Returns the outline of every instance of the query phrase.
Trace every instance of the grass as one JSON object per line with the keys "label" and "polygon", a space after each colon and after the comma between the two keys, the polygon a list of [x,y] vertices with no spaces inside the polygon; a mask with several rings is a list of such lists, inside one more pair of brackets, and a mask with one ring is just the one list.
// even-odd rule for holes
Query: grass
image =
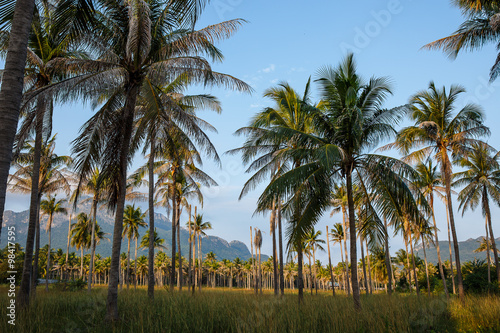
{"label": "grass", "polygon": [[[268,293],[258,297],[247,291],[214,290],[206,289],[200,294],[178,293],[171,294],[164,290],[156,290],[154,303],[149,303],[145,289],[121,291],[119,295],[119,309],[121,320],[113,326],[104,325],[106,291],[105,287],[97,287],[90,296],[85,291],[71,292],[51,290],[47,293],[41,289],[37,291],[37,300],[27,312],[17,314],[15,331],[20,332],[215,332],[489,332],[500,332],[500,297],[468,296],[464,305],[454,298],[448,304],[445,298],[409,295],[394,295],[390,297],[384,294],[362,296],[362,312],[354,311],[351,299],[342,295],[333,298],[329,293],[321,293],[317,296],[306,295],[302,305],[298,307],[297,296],[292,294],[279,299]],[[4,316],[0,322],[0,332],[12,332],[12,328]],[[0,289],[0,306],[5,309],[8,301],[6,289]]]}

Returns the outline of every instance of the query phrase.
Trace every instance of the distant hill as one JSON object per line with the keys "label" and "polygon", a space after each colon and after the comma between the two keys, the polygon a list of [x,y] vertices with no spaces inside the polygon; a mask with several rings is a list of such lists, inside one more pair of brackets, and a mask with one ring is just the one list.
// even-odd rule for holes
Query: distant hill
{"label": "distant hill", "polygon": [[[202,243],[202,249],[203,255],[209,252],[214,252],[218,260],[225,259],[232,260],[237,257],[243,260],[249,259],[251,255],[246,245],[242,242],[235,240],[229,242],[221,238],[214,236],[208,236],[203,238]],[[2,248],[6,245],[7,237],[6,226],[16,226],[16,241],[25,247],[28,224],[29,211],[17,212],[8,210],[4,212],[4,221],[1,239]],[[63,215],[57,214],[54,218],[52,230],[52,248],[60,248],[66,251],[69,219],[67,215]],[[168,255],[171,251],[171,222],[164,214],[155,213],[155,225],[160,238],[166,239],[164,244]],[[97,220],[104,232],[108,233],[107,237],[112,240],[114,217],[105,210],[98,210]],[[181,249],[183,257],[187,257],[189,249],[188,240],[189,233],[186,229],[181,227]],[[104,256],[110,256],[111,252],[111,242],[104,240],[96,248],[96,252]],[[48,237],[45,231],[47,221],[47,217],[43,216],[41,222],[41,243],[42,247],[48,243]],[[76,210],[77,213],[90,211],[90,204],[80,204]],[[127,252],[127,241],[125,237],[122,243],[121,252]],[[147,255],[147,249],[138,249],[138,255]],[[147,232],[147,228],[141,228],[140,233],[140,238]],[[131,242],[131,252],[133,253],[135,243]],[[69,250],[77,252],[74,247]],[[145,221],[149,224],[149,216]],[[74,216],[72,223],[76,222]]]}
{"label": "distant hill", "polygon": [[[486,252],[474,253],[473,251],[478,248],[482,237],[480,237],[475,239],[471,238],[465,241],[459,242],[460,259],[462,263],[463,262],[474,260],[475,258],[483,260],[486,260]],[[446,241],[439,241],[441,256],[443,262],[450,259],[450,254],[449,247],[447,239]],[[436,264],[438,263],[437,254],[436,248],[431,244],[430,247],[426,248],[427,260]],[[418,256],[423,259],[424,255],[422,245],[420,245],[415,248],[415,250]],[[500,248],[500,238],[496,238],[496,243]],[[451,244],[453,260],[454,262],[453,240]]]}

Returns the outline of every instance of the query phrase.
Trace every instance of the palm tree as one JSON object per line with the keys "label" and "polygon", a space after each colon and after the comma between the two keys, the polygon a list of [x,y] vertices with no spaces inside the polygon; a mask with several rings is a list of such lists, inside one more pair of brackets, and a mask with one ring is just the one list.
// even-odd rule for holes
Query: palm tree
{"label": "palm tree", "polygon": [[254,245],[257,253],[258,250],[258,266],[257,283],[255,287],[255,292],[257,295],[257,293],[260,288],[260,292],[262,295],[262,279],[261,258],[261,254],[262,238],[262,234],[261,232],[258,228],[255,233],[254,241]]}
{"label": "palm tree", "polygon": [[[164,244],[165,240],[159,237],[157,230],[155,228],[154,233],[154,237],[153,241],[154,249],[165,249],[165,248]],[[139,247],[140,248],[149,248],[150,241],[149,240],[149,233],[145,233],[141,240]]]}
{"label": "palm tree", "polygon": [[449,296],[440,252],[440,248],[438,234],[438,230],[435,217],[434,208],[434,194],[443,199],[445,195],[441,194],[446,191],[441,185],[441,176],[437,170],[437,166],[433,166],[432,159],[428,159],[425,163],[422,162],[418,164],[415,169],[417,173],[415,179],[413,179],[413,183],[422,193],[426,197],[430,207],[433,224],[434,237],[437,253],[439,270],[443,285],[444,290],[447,297]]}
{"label": "palm tree", "polygon": [[[431,49],[440,49],[447,53],[450,58],[455,59],[461,51],[470,51],[480,49],[485,45],[489,43],[498,43],[498,32],[500,28],[500,2],[496,0],[457,0],[453,3],[461,9],[466,19],[452,35],[435,41],[424,46],[424,48]],[[495,80],[500,72],[500,55],[496,60],[490,71],[490,81]]]}
{"label": "palm tree", "polygon": [[136,272],[137,248],[137,241],[139,237],[139,227],[145,227],[147,224],[143,221],[147,213],[142,213],[140,207],[135,208],[135,205],[127,205],[124,212],[123,221],[123,235],[121,236],[126,236],[128,241],[127,254],[127,271],[126,275],[127,289],[129,288],[130,276],[130,243],[132,239],[136,240],[135,260],[134,277],[137,278]]}
{"label": "palm tree", "polygon": [[[291,167],[299,167],[303,160],[284,155],[290,148],[299,149],[299,142],[294,138],[293,133],[312,133],[312,119],[309,112],[313,107],[310,101],[310,78],[302,95],[285,82],[266,90],[263,96],[272,100],[276,106],[266,108],[257,114],[251,121],[249,126],[239,129],[235,134],[240,135],[247,135],[248,137],[243,147],[229,151],[230,154],[242,153],[243,162],[249,165],[247,172],[255,172],[245,184],[240,195],[240,199],[269,176],[271,182],[286,172]],[[290,230],[294,230],[294,223],[299,220],[300,200],[296,200],[294,208],[287,211],[281,210],[281,202],[284,198],[276,195],[270,204],[257,211],[265,211],[276,205],[277,200],[279,208],[279,217],[278,222],[280,222],[282,213],[285,212],[285,217],[295,216],[289,219],[290,223]],[[298,249],[299,269],[298,273],[299,285],[299,302],[303,296],[303,288],[302,265],[303,257],[302,250],[303,234],[298,237],[290,237],[288,241],[288,247]],[[283,275],[279,278],[283,281]]]}
{"label": "palm tree", "polygon": [[[325,243],[325,241],[319,238],[322,233],[318,230],[313,229],[306,235],[305,242],[306,251],[311,252],[313,261],[311,262],[316,263],[316,251],[319,250],[324,251],[324,248],[320,245]],[[313,264],[311,276],[311,295],[312,293],[313,284],[314,284],[316,295],[318,290],[317,285],[317,281],[316,266],[317,265]]]}
{"label": "palm tree", "polygon": [[[133,134],[134,120],[137,114],[138,98],[149,85],[161,87],[183,73],[189,75],[195,82],[207,85],[219,85],[249,91],[249,86],[230,76],[213,72],[203,55],[214,61],[223,59],[220,52],[212,43],[228,37],[242,24],[242,20],[234,20],[207,27],[198,31],[193,29],[197,16],[193,12],[198,13],[205,1],[187,1],[192,5],[186,13],[186,1],[176,0],[168,4],[155,0],[150,1],[100,2],[97,15],[98,26],[93,35],[93,45],[102,47],[96,50],[98,60],[83,65],[75,62],[73,66],[76,71],[90,68],[94,71],[92,75],[82,78],[79,87],[68,92],[70,96],[78,95],[98,102],[105,101],[101,108],[84,126],[80,135],[75,142],[74,151],[78,158],[77,168],[83,178],[92,170],[96,160],[100,163],[107,178],[116,180],[115,191],[111,195],[110,207],[116,208],[111,267],[107,307],[107,320],[114,320],[118,319],[117,302],[117,293],[123,210],[125,205],[125,190],[128,162],[136,147],[130,145]],[[98,82],[111,82],[104,86]]]}
{"label": "palm tree", "polygon": [[[199,284],[198,282],[199,289],[201,292],[202,270],[202,239],[201,237],[206,235],[205,231],[213,228],[211,222],[203,220],[203,214],[196,214],[192,222],[192,228],[194,236],[198,238],[198,274]],[[174,266],[171,270],[175,270]]]}
{"label": "palm tree", "polygon": [[56,201],[56,197],[49,196],[45,199],[40,202],[40,209],[42,213],[48,216],[48,219],[46,229],[48,233],[48,242],[47,269],[45,289],[48,291],[48,285],[49,273],[51,270],[50,254],[51,252],[51,233],[53,218],[54,214],[67,214],[67,209],[62,206],[67,200],[61,199]]}
{"label": "palm tree", "polygon": [[[453,115],[456,101],[459,95],[465,92],[464,88],[454,85],[448,91],[444,88],[439,90],[432,81],[428,89],[415,94],[410,100],[411,106],[409,112],[410,118],[415,121],[414,125],[402,129],[398,134],[394,145],[406,156],[405,160],[421,161],[433,154],[441,169],[441,176],[445,187],[448,216],[452,233],[457,271],[457,278],[460,298],[464,300],[464,293],[461,269],[458,241],[456,233],[451,194],[452,168],[452,162],[449,155],[451,153],[453,158],[466,155],[470,150],[473,143],[478,142],[477,138],[489,134],[488,128],[483,125],[483,116],[480,107],[474,104],[468,104]],[[418,150],[408,154],[415,146]]]}
{"label": "palm tree", "polygon": [[335,282],[333,272],[333,267],[331,261],[330,243],[329,236],[330,235],[328,226],[326,226],[326,233],[327,241],[328,255],[329,263],[328,267],[330,275],[330,279],[332,286],[333,297],[334,295],[335,297]]}
{"label": "palm tree", "polygon": [[81,256],[80,275],[79,273],[80,278],[83,278],[83,271],[84,249],[91,247],[90,246],[90,238],[89,229],[91,221],[88,214],[82,212],[77,215],[77,222],[72,225],[72,231],[71,246],[75,246],[77,250],[81,250]]}
{"label": "palm tree", "polygon": [[[62,191],[69,195],[71,175],[66,167],[72,164],[72,158],[68,156],[59,156],[54,153],[56,135],[44,142],[41,148],[41,156],[38,171],[38,188],[36,200],[37,207],[43,195]],[[27,194],[32,194],[32,184],[35,167],[34,141],[26,141],[24,148],[18,155],[14,161],[13,165],[17,170],[9,178],[9,190],[15,192]],[[35,285],[36,279],[31,279],[32,263],[27,259],[33,251],[33,248],[30,253],[26,248],[26,259],[23,265],[23,276],[22,281],[29,281],[27,282],[21,282],[20,294],[22,299],[25,295],[30,295],[31,291],[36,292]],[[38,209],[37,210],[37,217],[35,221],[34,240],[36,242],[34,258],[33,276],[37,276],[38,272],[38,259],[40,244],[40,231]],[[31,290],[25,290],[26,286],[24,283],[31,285]],[[26,242],[31,241],[29,234]],[[33,293],[32,297],[36,296]]]}
{"label": "palm tree", "polygon": [[344,261],[342,242],[343,241],[345,241],[345,237],[343,225],[341,223],[337,223],[333,225],[333,226],[330,234],[334,243],[339,243],[341,254],[341,260],[344,272],[344,279],[343,277],[344,285],[344,289],[348,292],[349,288],[348,279],[348,266]]}
{"label": "palm tree", "polygon": [[[332,193],[332,203],[333,209],[331,213],[331,217],[334,213],[341,212],[342,214],[342,218],[341,233],[343,236],[345,261],[346,265],[344,267],[349,267],[348,253],[347,250],[347,232],[343,231],[348,229],[346,227],[347,211],[348,205],[346,188],[344,184],[338,185],[336,184]],[[346,289],[349,296],[350,294],[350,290],[349,273],[346,268],[345,273],[345,280],[347,284]],[[340,246],[342,247],[342,241],[339,241]],[[340,231],[336,230],[338,232]]]}
{"label": "palm tree", "polygon": [[475,143],[472,147],[472,151],[469,155],[462,158],[459,165],[467,170],[455,174],[453,186],[465,186],[459,194],[460,208],[464,212],[468,209],[474,210],[480,203],[483,214],[486,218],[486,241],[489,245],[488,234],[488,230],[491,242],[497,273],[497,278],[500,282],[500,268],[497,249],[491,221],[490,198],[500,205],[500,165],[499,163],[500,153],[496,152],[488,145],[484,143]]}

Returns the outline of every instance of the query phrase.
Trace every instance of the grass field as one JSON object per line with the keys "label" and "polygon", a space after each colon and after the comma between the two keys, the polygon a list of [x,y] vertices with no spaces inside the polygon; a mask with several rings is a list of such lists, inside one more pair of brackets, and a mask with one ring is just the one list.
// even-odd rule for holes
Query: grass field
{"label": "grass field", "polygon": [[[277,298],[270,294],[256,296],[248,291],[221,289],[213,290],[207,289],[193,296],[189,292],[171,294],[164,290],[157,290],[154,303],[149,303],[145,289],[121,291],[119,295],[119,308],[121,320],[113,326],[104,325],[106,287],[97,287],[90,296],[85,291],[67,292],[51,290],[48,294],[40,288],[37,292],[37,302],[25,313],[17,313],[15,330],[8,323],[4,315],[0,323],[0,332],[152,332],[500,332],[500,297],[469,296],[463,305],[456,298],[447,303],[445,298],[410,295],[394,295],[390,297],[384,294],[362,296],[362,311],[357,313],[353,308],[351,299],[342,295],[333,298],[330,294],[321,293],[317,296],[306,295],[302,305],[298,307],[297,296],[292,294]],[[7,305],[7,290],[2,288],[0,292],[0,303],[3,310]]]}

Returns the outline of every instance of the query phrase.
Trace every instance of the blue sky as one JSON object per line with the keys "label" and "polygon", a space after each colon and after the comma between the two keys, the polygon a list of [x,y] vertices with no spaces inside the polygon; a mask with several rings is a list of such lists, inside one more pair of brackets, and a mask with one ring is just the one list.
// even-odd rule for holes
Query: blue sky
{"label": "blue sky", "polygon": [[[243,138],[232,136],[237,129],[246,125],[251,117],[265,106],[271,106],[270,102],[262,97],[262,91],[284,80],[302,92],[310,75],[314,79],[319,68],[326,65],[337,65],[348,51],[354,52],[360,73],[367,79],[372,76],[388,76],[392,80],[394,96],[388,99],[385,107],[394,107],[406,103],[411,95],[427,87],[431,79],[439,86],[462,85],[468,90],[459,101],[459,106],[471,102],[481,104],[486,115],[486,124],[491,127],[492,134],[488,141],[493,147],[500,148],[500,134],[495,127],[500,124],[500,81],[488,84],[489,70],[496,57],[495,46],[489,45],[478,52],[462,54],[452,62],[442,52],[422,50],[423,45],[452,33],[463,20],[459,10],[453,7],[449,1],[416,1],[406,0],[374,1],[339,1],[315,0],[311,2],[246,0],[213,0],[205,10],[198,24],[198,28],[234,18],[242,18],[248,21],[233,37],[218,44],[225,57],[225,62],[213,65],[215,70],[233,75],[251,84],[255,91],[252,95],[217,89],[207,91],[221,100],[224,111],[220,116],[207,111],[200,112],[200,116],[215,126],[219,132],[210,135],[220,154],[242,145]],[[204,218],[212,222],[214,229],[209,233],[229,240],[240,240],[249,245],[249,226],[256,226],[264,231],[263,253],[271,253],[268,216],[252,216],[259,189],[238,201],[239,192],[247,178],[239,156],[222,156],[223,166],[219,168],[206,160],[204,168],[221,186],[205,191]],[[58,133],[58,153],[68,155],[70,141],[75,138],[81,125],[92,113],[91,109],[76,102],[69,105],[59,105],[55,113],[54,132]],[[479,211],[474,213],[457,214],[457,233],[460,240],[484,235],[484,220]],[[23,210],[29,206],[28,198],[9,194],[6,209]],[[442,229],[440,239],[446,239],[446,219],[443,208],[437,207],[438,226]],[[341,215],[330,217],[329,211],[316,228],[324,232],[325,226],[341,221]],[[500,237],[499,209],[495,207],[493,214],[494,232]],[[393,253],[404,245],[397,237],[390,245]],[[145,160],[138,155],[133,167],[141,165]],[[334,263],[340,258],[334,246]],[[323,262],[328,258],[323,254],[318,257]],[[200,88],[194,88],[191,93],[200,93]]]}

